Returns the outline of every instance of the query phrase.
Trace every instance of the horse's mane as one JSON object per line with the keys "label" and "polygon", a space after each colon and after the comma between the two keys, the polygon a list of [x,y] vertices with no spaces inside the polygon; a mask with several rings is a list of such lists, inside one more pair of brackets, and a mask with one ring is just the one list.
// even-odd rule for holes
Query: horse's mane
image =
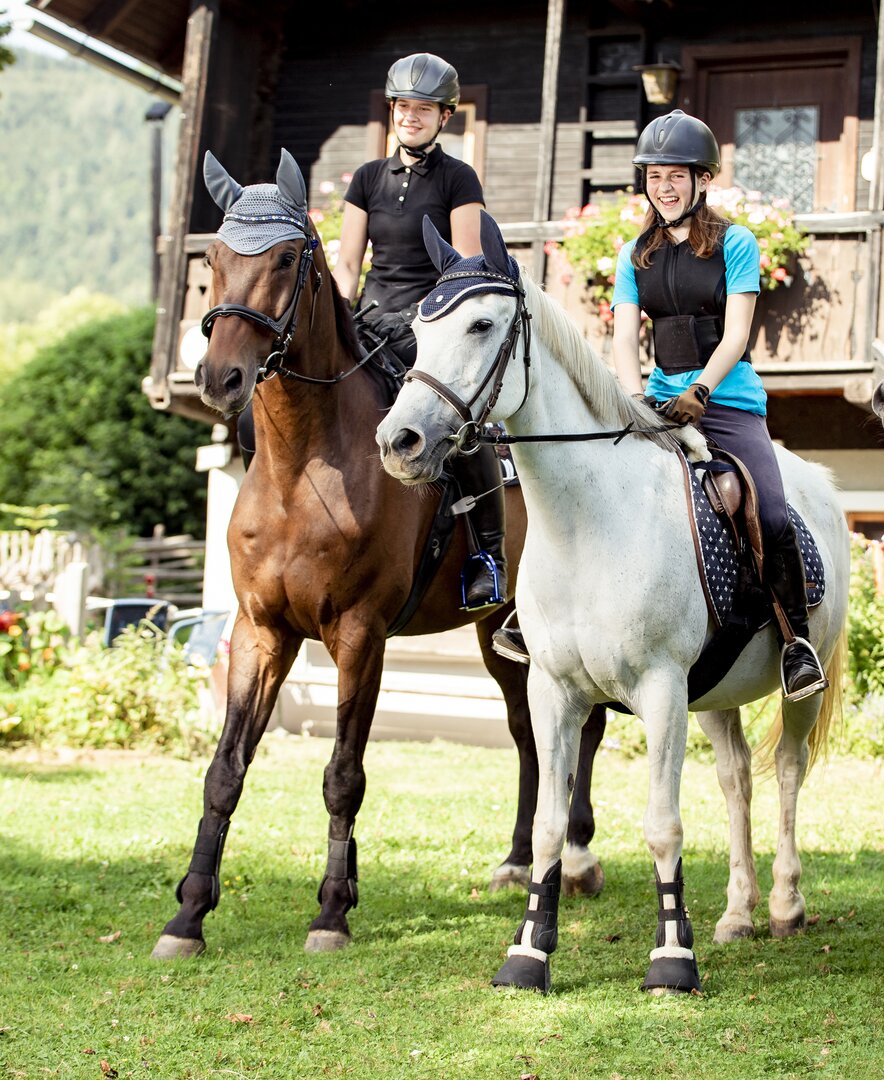
{"label": "horse's mane", "polygon": [[340,292],[333,276],[329,272],[328,277],[332,290],[336,323],[339,339],[354,360],[358,360],[360,356],[360,349],[352,309],[349,303]]}
{"label": "horse's mane", "polygon": [[572,380],[595,416],[614,426],[625,426],[630,423],[648,434],[643,436],[666,450],[682,448],[693,458],[708,459],[709,455],[703,436],[692,424],[672,431],[664,430],[671,424],[648,406],[624,393],[611,370],[603,363],[559,303],[541,290],[522,267],[520,278],[537,333]]}

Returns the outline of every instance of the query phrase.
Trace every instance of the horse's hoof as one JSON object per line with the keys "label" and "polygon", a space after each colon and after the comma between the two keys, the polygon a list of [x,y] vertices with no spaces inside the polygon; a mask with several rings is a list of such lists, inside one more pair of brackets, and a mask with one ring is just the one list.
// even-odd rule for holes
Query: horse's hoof
{"label": "horse's hoof", "polygon": [[776,938],[784,938],[793,936],[800,932],[806,928],[806,915],[803,911],[800,915],[796,916],[791,919],[781,920],[769,917],[769,928],[771,937]]}
{"label": "horse's hoof", "polygon": [[492,876],[488,889],[492,893],[508,888],[514,888],[527,889],[530,882],[530,872],[529,867],[510,863],[504,863],[497,867]]}
{"label": "horse's hoof", "polygon": [[205,951],[206,945],[204,939],[183,938],[163,933],[159,938],[151,954],[151,958],[163,960],[196,957]]}
{"label": "horse's hoof", "polygon": [[309,931],[304,947],[306,952],[331,952],[338,951],[350,945],[352,940],[349,934],[338,931],[319,929]]}
{"label": "horse's hoof", "polygon": [[491,981],[494,987],[505,987],[509,986],[538,991],[544,994],[549,994],[551,983],[550,962],[548,957],[543,961],[535,957],[515,954],[508,957]]}
{"label": "horse's hoof", "polygon": [[653,959],[641,989],[657,995],[670,992],[688,993],[701,990],[701,983],[695,958],[662,956]]}
{"label": "horse's hoof", "polygon": [[602,892],[605,882],[605,875],[600,863],[596,863],[578,876],[571,876],[563,874],[562,881],[562,894],[566,896],[576,896],[580,895],[592,897],[598,895]]}
{"label": "horse's hoof", "polygon": [[716,925],[713,941],[714,944],[723,944],[754,937],[755,929],[751,920],[747,921],[722,918]]}

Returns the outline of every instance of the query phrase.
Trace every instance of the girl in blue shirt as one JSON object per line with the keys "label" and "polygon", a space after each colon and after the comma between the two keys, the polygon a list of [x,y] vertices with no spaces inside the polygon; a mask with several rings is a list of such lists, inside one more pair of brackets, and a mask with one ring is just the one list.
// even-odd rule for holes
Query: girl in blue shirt
{"label": "girl in blue shirt", "polygon": [[[640,135],[633,163],[640,168],[650,207],[638,239],[623,246],[618,258],[613,300],[614,318],[613,359],[618,378],[628,392],[653,398],[663,414],[678,423],[694,423],[718,446],[742,460],[755,479],[765,550],[765,582],[784,609],[792,634],[783,646],[781,667],[785,697],[795,701],[821,691],[829,684],[809,639],[806,591],[803,563],[788,511],[780,473],[766,423],[766,394],[749,358],[748,343],[759,285],[759,249],[752,232],[721,217],[706,202],[706,189],[720,168],[720,151],[712,131],[701,121],[677,110],[653,121]],[[642,310],[652,319],[656,363],[645,392],[642,387],[638,341]]]}

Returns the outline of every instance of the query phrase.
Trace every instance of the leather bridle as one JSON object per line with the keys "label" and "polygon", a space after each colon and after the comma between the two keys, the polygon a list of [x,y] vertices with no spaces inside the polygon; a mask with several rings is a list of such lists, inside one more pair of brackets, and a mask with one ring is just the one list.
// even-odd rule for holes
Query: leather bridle
{"label": "leather bridle", "polygon": [[[480,278],[495,282],[504,282],[513,288],[516,298],[516,309],[505,337],[492,364],[469,401],[465,401],[449,387],[428,373],[417,369],[411,369],[405,374],[404,382],[420,381],[455,410],[463,422],[458,431],[447,438],[455,444],[456,453],[467,455],[476,453],[480,447],[480,432],[498,399],[509,363],[515,354],[520,333],[524,335],[523,359],[525,386],[522,400],[515,412],[520,410],[527,399],[530,387],[530,368],[531,316],[526,307],[524,291],[515,279],[489,271],[471,270],[444,275],[437,280],[437,286],[448,281],[465,278]],[[491,391],[478,416],[474,418],[471,411],[489,384]]]}
{"label": "leather bridle", "polygon": [[201,327],[206,338],[210,338],[215,319],[233,316],[251,321],[274,336],[272,349],[257,371],[256,382],[266,381],[278,375],[311,384],[334,385],[351,375],[372,359],[373,353],[369,354],[348,370],[330,378],[319,378],[302,374],[282,364],[298,326],[298,308],[308,275],[312,271],[315,277],[315,285],[312,296],[310,319],[310,328],[312,332],[316,299],[323,282],[322,275],[315,267],[313,254],[319,242],[316,237],[308,234],[300,256],[296,280],[291,298],[281,317],[277,319],[246,305],[231,303],[222,303],[211,308],[202,318]]}

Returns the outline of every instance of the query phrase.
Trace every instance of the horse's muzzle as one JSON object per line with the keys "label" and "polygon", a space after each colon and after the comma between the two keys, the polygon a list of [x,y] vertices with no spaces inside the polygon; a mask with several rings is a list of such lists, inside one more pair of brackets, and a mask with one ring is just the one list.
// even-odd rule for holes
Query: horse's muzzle
{"label": "horse's muzzle", "polygon": [[380,450],[382,464],[387,473],[406,484],[415,484],[428,483],[437,479],[441,471],[443,458],[437,462],[433,460],[435,456],[428,452],[426,440],[422,433],[410,427],[401,427],[388,434],[383,431],[384,423],[379,427],[376,437]]}
{"label": "horse's muzzle", "polygon": [[194,373],[194,383],[204,404],[220,413],[226,418],[243,411],[251,399],[254,389],[254,380],[249,384],[244,368],[238,364],[208,365],[204,359],[199,362]]}

